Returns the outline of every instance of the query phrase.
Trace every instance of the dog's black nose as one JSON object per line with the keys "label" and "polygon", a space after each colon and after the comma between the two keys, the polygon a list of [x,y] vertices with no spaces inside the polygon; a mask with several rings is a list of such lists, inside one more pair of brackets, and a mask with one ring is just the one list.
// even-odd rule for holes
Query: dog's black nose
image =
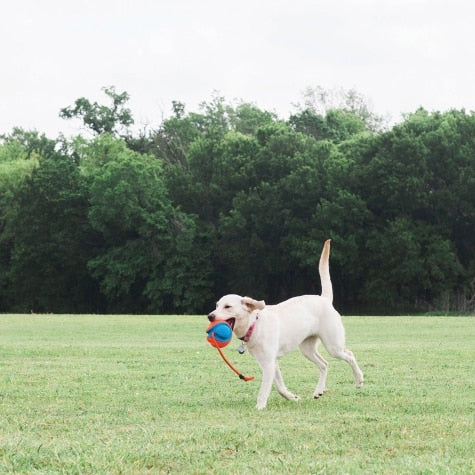
{"label": "dog's black nose", "polygon": [[215,319],[216,318],[214,314],[212,313],[211,312],[208,316],[208,320],[211,322],[213,322]]}

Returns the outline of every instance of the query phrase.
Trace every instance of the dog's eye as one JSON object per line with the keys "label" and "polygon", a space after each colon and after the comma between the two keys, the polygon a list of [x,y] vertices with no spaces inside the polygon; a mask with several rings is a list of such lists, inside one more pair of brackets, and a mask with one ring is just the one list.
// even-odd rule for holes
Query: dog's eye
{"label": "dog's eye", "polygon": [[231,308],[231,306],[229,305],[225,305],[224,308],[227,309]]}

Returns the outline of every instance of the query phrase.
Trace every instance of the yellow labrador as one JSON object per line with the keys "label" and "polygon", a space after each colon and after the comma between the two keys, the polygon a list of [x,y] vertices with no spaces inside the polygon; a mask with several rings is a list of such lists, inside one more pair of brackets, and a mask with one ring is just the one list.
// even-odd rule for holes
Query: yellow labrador
{"label": "yellow labrador", "polygon": [[257,400],[257,409],[261,410],[265,408],[274,382],[279,393],[288,400],[299,401],[299,397],[288,390],[284,383],[278,363],[278,358],[292,351],[298,347],[304,356],[314,363],[319,369],[320,374],[313,397],[317,398],[325,392],[328,362],[316,351],[320,340],[330,355],[345,361],[350,365],[353,371],[356,387],[363,386],[363,375],[352,352],[345,348],[345,332],[340,315],[332,306],[333,294],[329,270],[330,239],[324,245],[319,264],[319,270],[322,287],[322,295],[305,295],[292,298],[276,305],[266,305],[264,301],[258,301],[248,297],[231,294],[222,297],[217,303],[216,309],[208,315],[209,321],[222,320],[230,324],[235,335],[246,343],[250,353],[256,358],[262,370],[262,380]]}

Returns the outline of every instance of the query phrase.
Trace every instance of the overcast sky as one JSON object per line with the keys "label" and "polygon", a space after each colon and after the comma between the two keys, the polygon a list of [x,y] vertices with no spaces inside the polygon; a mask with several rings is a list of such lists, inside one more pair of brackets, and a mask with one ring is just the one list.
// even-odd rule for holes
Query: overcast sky
{"label": "overcast sky", "polygon": [[184,101],[188,111],[197,111],[199,103],[210,100],[216,90],[230,102],[243,99],[287,119],[307,87],[355,89],[366,97],[376,113],[390,116],[393,121],[400,121],[402,113],[413,112],[421,105],[429,110],[463,109],[475,111],[475,2],[471,0],[245,0],[231,2],[218,0],[4,0],[0,12],[0,133],[9,133],[14,126],[38,130],[53,138],[61,131],[67,135],[79,132],[78,123],[58,118],[59,110],[81,97],[101,102],[106,100],[100,88],[114,84],[118,92],[127,91],[131,97],[129,104],[138,125],[156,126],[170,113],[172,100]]}

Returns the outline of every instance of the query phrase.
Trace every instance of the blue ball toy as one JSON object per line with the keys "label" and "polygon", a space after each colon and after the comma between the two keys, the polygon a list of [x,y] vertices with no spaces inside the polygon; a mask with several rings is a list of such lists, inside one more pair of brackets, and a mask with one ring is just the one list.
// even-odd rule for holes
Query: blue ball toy
{"label": "blue ball toy", "polygon": [[232,338],[232,329],[230,325],[225,321],[215,321],[210,323],[210,324],[206,330],[207,335],[207,340],[212,346],[222,348],[228,345]]}

